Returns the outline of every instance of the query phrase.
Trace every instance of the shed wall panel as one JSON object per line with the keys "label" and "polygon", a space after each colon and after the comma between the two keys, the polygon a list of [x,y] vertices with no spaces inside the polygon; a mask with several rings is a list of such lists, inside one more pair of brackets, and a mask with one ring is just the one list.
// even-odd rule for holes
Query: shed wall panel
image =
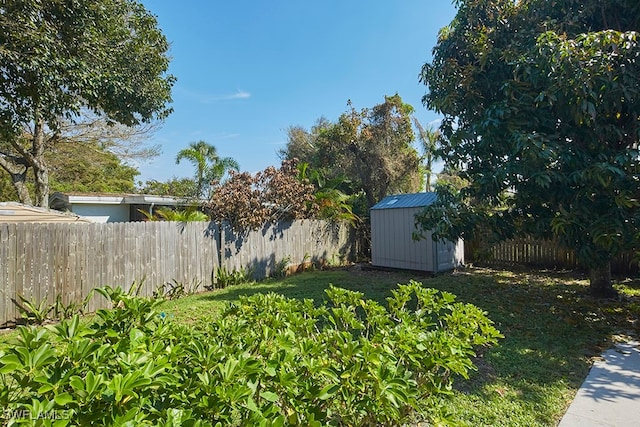
{"label": "shed wall panel", "polygon": [[416,241],[412,238],[415,227],[414,222],[414,217],[418,210],[414,208],[404,208],[400,209],[371,210],[372,263],[374,266],[429,271],[433,271],[433,264],[432,243],[429,238]]}
{"label": "shed wall panel", "polygon": [[464,262],[464,243],[462,239],[459,239],[455,242],[452,241],[438,242],[438,267],[436,272],[452,270],[463,266]]}

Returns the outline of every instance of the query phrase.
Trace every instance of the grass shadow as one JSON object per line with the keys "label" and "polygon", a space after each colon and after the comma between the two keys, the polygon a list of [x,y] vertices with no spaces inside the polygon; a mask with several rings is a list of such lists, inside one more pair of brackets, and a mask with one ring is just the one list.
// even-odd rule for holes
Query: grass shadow
{"label": "grass shadow", "polygon": [[[633,318],[638,316],[637,306],[625,300],[597,300],[588,295],[588,283],[579,273],[545,271],[475,269],[461,273],[473,276],[465,285],[461,282],[437,285],[458,295],[461,300],[470,302],[485,310],[505,336],[496,347],[490,349],[483,355],[479,371],[468,380],[458,381],[458,394],[451,405],[460,405],[468,399],[463,395],[472,396],[483,402],[489,402],[509,415],[509,422],[499,418],[483,418],[478,411],[471,409],[464,417],[476,425],[555,425],[587,375],[594,358],[612,345],[612,337],[619,330],[633,328]],[[518,399],[525,410],[518,411],[511,408],[511,399]]]}

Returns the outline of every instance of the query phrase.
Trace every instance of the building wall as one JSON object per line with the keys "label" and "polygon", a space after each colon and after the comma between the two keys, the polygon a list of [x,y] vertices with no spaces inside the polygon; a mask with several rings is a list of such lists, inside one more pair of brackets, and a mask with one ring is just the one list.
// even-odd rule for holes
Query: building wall
{"label": "building wall", "polygon": [[129,222],[130,219],[129,214],[129,205],[125,204],[110,205],[104,204],[97,205],[72,205],[71,209],[73,213],[88,218],[93,222],[100,223]]}
{"label": "building wall", "polygon": [[464,264],[464,244],[462,239],[460,239],[456,242],[449,241],[441,242],[437,242],[435,246],[437,247],[437,267],[436,272],[445,271],[460,267]]}

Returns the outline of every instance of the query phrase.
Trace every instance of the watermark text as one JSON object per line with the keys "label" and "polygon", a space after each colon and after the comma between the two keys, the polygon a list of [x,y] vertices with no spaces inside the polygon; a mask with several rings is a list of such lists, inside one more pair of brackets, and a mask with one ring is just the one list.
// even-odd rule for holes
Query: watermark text
{"label": "watermark text", "polygon": [[9,420],[35,420],[39,419],[48,420],[62,420],[71,419],[73,410],[67,410],[55,409],[47,411],[32,412],[32,411],[25,409],[17,409],[13,410],[9,409],[5,409],[0,412],[0,419]]}

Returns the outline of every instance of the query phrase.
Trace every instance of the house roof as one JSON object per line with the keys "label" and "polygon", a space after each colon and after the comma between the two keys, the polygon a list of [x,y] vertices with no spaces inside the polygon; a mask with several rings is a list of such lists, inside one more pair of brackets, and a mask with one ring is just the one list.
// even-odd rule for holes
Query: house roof
{"label": "house roof", "polygon": [[62,208],[67,208],[72,205],[77,204],[100,204],[104,205],[127,204],[136,204],[149,205],[153,204],[169,206],[177,206],[186,204],[184,199],[170,196],[164,196],[144,194],[120,194],[98,193],[66,193],[54,192],[50,198],[50,206],[57,209]]}
{"label": "house roof", "polygon": [[433,203],[436,199],[436,192],[424,192],[422,193],[403,194],[387,196],[371,208],[371,210],[395,209],[406,208],[425,207]]}
{"label": "house roof", "polygon": [[14,202],[0,202],[0,223],[23,223],[27,222],[34,223],[64,222],[89,223],[92,221],[77,215],[64,213],[58,211],[41,208]]}

